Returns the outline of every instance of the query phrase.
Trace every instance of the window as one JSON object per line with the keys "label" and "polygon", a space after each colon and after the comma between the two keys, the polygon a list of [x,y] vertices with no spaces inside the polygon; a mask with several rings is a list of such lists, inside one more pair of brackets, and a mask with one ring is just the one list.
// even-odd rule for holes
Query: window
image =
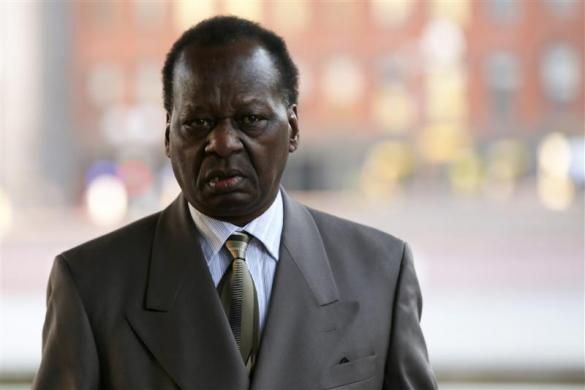
{"label": "window", "polygon": [[394,27],[403,24],[411,13],[413,4],[412,0],[373,0],[370,4],[371,17],[380,27]]}
{"label": "window", "polygon": [[160,0],[134,0],[135,18],[139,27],[145,29],[157,29],[161,27],[164,21],[165,13],[167,7],[167,3]]}
{"label": "window", "polygon": [[577,51],[569,44],[564,42],[555,44],[546,49],[544,52],[541,64],[541,80],[545,95],[552,100],[558,103],[567,103],[573,100],[579,95],[581,86],[582,78],[581,70],[582,68],[582,61]]}
{"label": "window", "polygon": [[515,97],[519,88],[521,80],[521,69],[518,59],[513,53],[501,51],[491,54],[486,60],[484,67],[485,78],[489,95],[489,102],[492,113],[498,117],[509,117],[514,111]]}
{"label": "window", "polygon": [[343,107],[350,106],[358,102],[362,97],[365,87],[365,76],[357,63],[349,57],[338,56],[329,60],[324,69],[322,81],[322,89],[325,97],[328,103],[334,106],[339,106]]}
{"label": "window", "polygon": [[518,20],[520,15],[520,8],[521,2],[517,0],[488,0],[484,2],[487,7],[488,14],[494,21],[499,22],[507,23],[514,22]]}
{"label": "window", "polygon": [[306,0],[296,0],[292,1],[280,0],[272,2],[272,14],[275,26],[278,26],[278,30],[297,32],[306,29],[309,22],[310,14],[310,3]]}
{"label": "window", "polygon": [[186,30],[202,20],[212,16],[217,12],[214,0],[199,0],[195,1],[191,0],[176,0],[172,2],[173,6],[173,16],[176,27],[179,31]]}
{"label": "window", "polygon": [[559,17],[564,18],[570,18],[577,15],[578,9],[578,0],[542,0],[545,6],[545,10]]}
{"label": "window", "polygon": [[106,106],[118,102],[122,99],[124,91],[124,75],[120,65],[112,63],[97,63],[89,71],[87,82],[87,90],[91,102],[98,107]]}

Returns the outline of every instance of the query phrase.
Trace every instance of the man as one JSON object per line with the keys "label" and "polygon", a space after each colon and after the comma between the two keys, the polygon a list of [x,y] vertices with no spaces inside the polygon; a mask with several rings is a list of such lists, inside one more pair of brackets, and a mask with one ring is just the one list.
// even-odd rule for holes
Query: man
{"label": "man", "polygon": [[47,315],[43,335],[43,358],[33,389],[202,389],[206,390],[411,389],[423,390],[436,388],[420,326],[421,296],[407,244],[384,233],[307,208],[289,198],[279,183],[289,154],[298,148],[297,71],[281,38],[251,22],[232,17],[218,17],[204,21],[182,35],[169,52],[163,71],[166,116],[165,149],[183,193],[167,209],[61,254],[56,258],[49,282]]}

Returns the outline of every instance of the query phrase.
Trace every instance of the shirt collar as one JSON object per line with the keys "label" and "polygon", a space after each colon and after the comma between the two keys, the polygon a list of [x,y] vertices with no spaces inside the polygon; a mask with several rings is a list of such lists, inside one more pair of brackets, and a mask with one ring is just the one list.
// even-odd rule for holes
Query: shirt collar
{"label": "shirt collar", "polygon": [[245,231],[261,242],[274,260],[278,261],[279,257],[279,250],[283,224],[283,203],[280,190],[271,206],[261,215],[244,226],[240,227],[227,222],[216,219],[203,214],[188,203],[190,213],[192,218],[208,247],[206,252],[210,256],[206,256],[208,261],[219,252],[230,235],[237,231]]}

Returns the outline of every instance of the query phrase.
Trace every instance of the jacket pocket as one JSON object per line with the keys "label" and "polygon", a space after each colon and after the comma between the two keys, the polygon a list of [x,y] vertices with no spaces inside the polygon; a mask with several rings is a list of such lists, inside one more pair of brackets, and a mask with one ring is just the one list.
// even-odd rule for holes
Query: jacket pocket
{"label": "jacket pocket", "polygon": [[321,381],[321,386],[325,389],[329,389],[344,385],[348,385],[352,383],[365,380],[371,377],[375,374],[376,362],[376,355],[374,354],[369,356],[344,363],[340,363],[329,368],[324,374]]}

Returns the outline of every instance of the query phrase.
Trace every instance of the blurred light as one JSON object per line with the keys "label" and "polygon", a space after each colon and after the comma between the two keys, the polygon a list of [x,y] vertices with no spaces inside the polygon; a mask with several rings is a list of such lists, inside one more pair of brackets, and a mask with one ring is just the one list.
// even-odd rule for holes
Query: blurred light
{"label": "blurred light", "polygon": [[410,147],[403,143],[396,141],[387,141],[376,145],[368,152],[362,171],[361,184],[363,190],[367,195],[376,196],[388,196],[395,192],[399,187],[400,181],[413,173],[414,160],[413,153]]}
{"label": "blurred light", "polygon": [[525,146],[518,141],[512,140],[500,140],[489,146],[487,153],[487,164],[485,184],[485,191],[487,195],[496,199],[505,200],[511,197],[515,190],[519,176],[526,172],[528,162],[528,155]]}
{"label": "blurred light", "polygon": [[199,0],[195,1],[191,0],[176,0],[170,3],[173,5],[173,12],[174,22],[178,30],[181,31],[185,30],[193,26],[201,20],[214,16],[216,12],[215,1],[213,0]]}
{"label": "blurred light", "polygon": [[[274,26],[276,26],[278,30],[282,29],[283,30],[298,33],[303,31],[308,25],[310,17],[310,10],[309,8],[310,4],[308,0],[295,0],[293,1],[278,1],[272,2],[273,11],[272,15],[274,20]],[[304,73],[300,72],[301,76]]]}
{"label": "blurred light", "polygon": [[349,106],[358,102],[362,97],[365,86],[364,74],[352,58],[348,57],[337,57],[330,60],[326,65],[324,71],[324,75],[322,79],[322,88],[327,101],[334,106]]}
{"label": "blurred light", "polygon": [[86,206],[90,218],[96,225],[105,226],[110,226],[120,223],[124,218],[126,214],[128,205],[128,200],[126,190],[121,180],[115,176],[109,175],[102,175],[95,178],[89,185],[86,192]]}
{"label": "blurred light", "polygon": [[159,104],[144,103],[128,107],[117,105],[108,106],[101,117],[100,128],[107,141],[113,145],[122,146],[127,143],[134,147],[161,144],[164,136],[165,116],[164,109]]}
{"label": "blurred light", "polygon": [[561,211],[567,209],[572,203],[575,193],[574,186],[572,182],[566,178],[557,177],[545,174],[541,174],[538,178],[538,193],[543,204],[550,209]]}
{"label": "blurred light", "polygon": [[473,150],[469,149],[461,152],[450,165],[449,170],[449,181],[453,190],[458,193],[471,194],[475,194],[479,192],[482,184],[483,172],[482,162],[479,157]]}
{"label": "blurred light", "polygon": [[162,144],[164,137],[164,132],[166,120],[165,112],[162,105],[152,104],[141,104],[130,107],[127,113],[126,132],[127,139],[126,142],[133,145],[139,144],[153,145]]}
{"label": "blurred light", "polygon": [[390,27],[396,26],[404,23],[411,12],[413,3],[412,0],[372,0],[370,3],[371,16],[374,21],[383,27],[389,26]]}
{"label": "blurred light", "polygon": [[13,222],[13,207],[8,195],[4,190],[0,188],[0,238],[4,235],[11,229]]}
{"label": "blurred light", "polygon": [[119,175],[125,185],[127,192],[130,197],[137,196],[145,193],[152,187],[153,181],[152,173],[149,167],[143,161],[137,160],[130,160],[121,162],[118,170]]}
{"label": "blurred light", "polygon": [[445,121],[461,121],[466,119],[468,115],[467,78],[465,69],[461,67],[446,67],[428,72],[426,79],[426,103],[427,115],[430,121],[434,122]]}
{"label": "blurred light", "polygon": [[458,157],[464,150],[468,149],[471,141],[469,136],[460,125],[448,123],[439,123],[427,126],[422,132],[418,140],[422,155],[426,160],[437,163],[447,162],[452,161]]}
{"label": "blurred light", "polygon": [[402,86],[395,83],[380,87],[375,93],[372,102],[372,116],[388,131],[394,133],[403,133],[409,130],[414,125],[416,107],[413,98],[409,95],[407,90]]}
{"label": "blurred light", "polygon": [[98,177],[98,176],[107,175],[115,176],[117,173],[117,167],[115,163],[111,161],[103,160],[100,160],[93,162],[87,170],[85,176],[85,185],[89,185],[92,181]]}
{"label": "blurred light", "polygon": [[557,133],[553,133],[546,136],[542,141],[539,147],[538,156],[539,165],[538,186],[538,192],[541,200],[546,207],[555,210],[563,210],[568,208],[573,200],[575,192],[574,186],[569,176],[569,172],[571,164],[571,149],[568,140],[563,134]]}
{"label": "blurred light", "polygon": [[567,139],[563,134],[557,133],[553,133],[546,136],[542,141],[539,147],[538,156],[539,166],[541,174],[545,174],[556,177],[563,178],[567,178],[568,177],[571,160],[571,151],[569,143]]}
{"label": "blurred light", "polygon": [[422,50],[427,58],[427,64],[430,70],[438,65],[442,66],[457,65],[462,59],[466,49],[465,39],[462,29],[456,24],[451,21],[442,19],[433,20],[425,27],[421,43]]}
{"label": "blurred light", "polygon": [[581,185],[585,184],[585,137],[576,137],[569,140],[570,147],[571,153],[571,160],[569,172],[571,179],[577,184]]}
{"label": "blurred light", "polygon": [[512,196],[516,188],[516,178],[513,172],[513,168],[504,161],[493,161],[488,166],[484,186],[485,193],[492,198],[502,200],[507,200]]}
{"label": "blurred light", "polygon": [[432,18],[445,19],[449,20],[457,24],[462,25],[468,22],[470,13],[470,7],[469,0],[431,0],[431,14]]}
{"label": "blurred light", "polygon": [[262,2],[259,0],[224,0],[224,6],[223,13],[238,16],[243,18],[259,22],[262,18]]}

